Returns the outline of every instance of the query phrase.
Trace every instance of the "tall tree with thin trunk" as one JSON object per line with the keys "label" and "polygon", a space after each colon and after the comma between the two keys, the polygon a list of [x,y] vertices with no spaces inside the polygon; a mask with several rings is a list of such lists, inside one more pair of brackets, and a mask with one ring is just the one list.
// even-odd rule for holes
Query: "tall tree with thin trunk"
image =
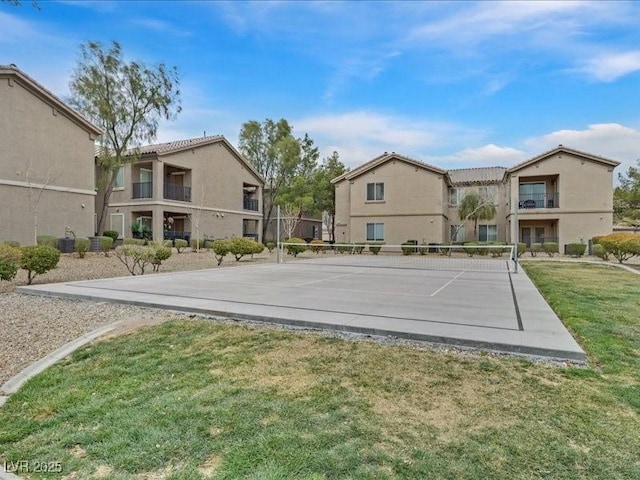
{"label": "tall tree with thin trunk", "polygon": [[315,207],[321,214],[325,225],[329,233],[329,238],[331,241],[335,240],[335,186],[331,184],[331,180],[343,174],[348,170],[345,166],[339,159],[338,151],[334,151],[331,156],[324,158],[320,167],[316,170],[313,183],[314,187],[314,193]]}
{"label": "tall tree with thin trunk", "polygon": [[152,141],[156,138],[159,121],[174,119],[181,110],[178,72],[176,67],[167,67],[163,64],[148,66],[137,61],[125,62],[120,44],[114,41],[108,51],[99,42],[89,42],[81,46],[81,54],[70,84],[72,96],[71,103],[104,131],[100,141],[100,152],[96,161],[99,175],[98,186],[103,206],[98,214],[98,232],[102,233],[105,228],[108,205],[116,180],[119,168],[127,161],[135,161],[135,155],[128,155],[130,149]]}
{"label": "tall tree with thin trunk", "polygon": [[292,180],[296,176],[310,169],[317,155],[317,148],[314,153],[313,142],[306,135],[304,139],[297,140],[293,135],[292,128],[285,119],[281,119],[277,122],[268,119],[261,123],[254,120],[245,123],[242,127],[239,138],[239,149],[247,159],[266,180],[263,196],[263,225],[262,238],[266,239],[266,231],[275,211],[276,200],[281,193]]}

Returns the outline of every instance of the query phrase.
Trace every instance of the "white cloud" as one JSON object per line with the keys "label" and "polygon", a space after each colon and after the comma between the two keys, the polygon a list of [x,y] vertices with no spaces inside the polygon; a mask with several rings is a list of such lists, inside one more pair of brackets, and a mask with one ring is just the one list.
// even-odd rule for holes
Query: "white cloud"
{"label": "white cloud", "polygon": [[610,82],[628,74],[635,72],[640,71],[640,50],[630,51],[631,52],[602,54],[587,60],[583,66],[577,70],[583,72],[599,81]]}
{"label": "white cloud", "polygon": [[350,167],[354,167],[375,157],[386,151],[392,151],[419,159],[424,157],[424,152],[436,149],[440,150],[443,145],[459,144],[477,137],[479,133],[452,123],[427,121],[366,111],[355,111],[331,115],[330,114],[298,119],[292,121],[297,133],[308,133],[321,148],[323,155],[328,155],[334,150],[338,151],[343,162]]}
{"label": "white cloud", "polygon": [[635,165],[636,160],[640,157],[640,129],[621,125],[616,123],[590,124],[583,130],[560,130],[541,136],[528,139],[525,143],[528,151],[538,153],[555,148],[559,144],[572,148],[601,156],[620,162],[620,166],[616,168],[615,173],[625,173],[629,167]]}
{"label": "white cloud", "polygon": [[521,161],[525,160],[528,156],[526,152],[510,147],[503,147],[493,144],[488,144],[480,147],[470,148],[469,147],[449,155],[437,156],[429,156],[426,160],[444,168],[462,168],[492,166],[500,166],[509,167]]}

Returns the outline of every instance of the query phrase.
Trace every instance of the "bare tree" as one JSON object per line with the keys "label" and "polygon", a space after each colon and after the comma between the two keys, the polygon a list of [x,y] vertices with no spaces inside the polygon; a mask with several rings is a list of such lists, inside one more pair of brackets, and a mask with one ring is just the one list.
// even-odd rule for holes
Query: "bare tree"
{"label": "bare tree", "polygon": [[27,183],[29,190],[29,209],[33,212],[34,240],[34,244],[37,244],[38,230],[38,224],[39,204],[42,198],[43,193],[54,179],[53,170],[48,170],[44,178],[43,183],[34,183],[33,176],[33,167],[30,160],[25,171],[25,182]]}
{"label": "bare tree", "polygon": [[291,238],[301,218],[301,213],[300,209],[296,206],[288,204],[281,207],[281,211],[282,215],[281,219],[282,227],[287,238]]}

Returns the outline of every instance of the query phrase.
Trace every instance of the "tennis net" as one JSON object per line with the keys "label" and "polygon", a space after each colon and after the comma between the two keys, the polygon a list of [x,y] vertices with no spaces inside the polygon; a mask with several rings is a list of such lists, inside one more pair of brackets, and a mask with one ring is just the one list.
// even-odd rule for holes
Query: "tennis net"
{"label": "tennis net", "polygon": [[290,262],[343,266],[413,269],[494,272],[517,272],[517,260],[513,245],[415,245],[411,244],[397,245],[352,244],[304,243],[292,243],[284,242],[279,245],[278,260],[281,264]]}

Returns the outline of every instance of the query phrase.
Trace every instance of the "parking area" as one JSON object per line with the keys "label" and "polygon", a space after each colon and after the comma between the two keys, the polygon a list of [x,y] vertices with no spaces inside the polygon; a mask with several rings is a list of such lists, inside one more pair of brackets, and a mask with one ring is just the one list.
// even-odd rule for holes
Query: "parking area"
{"label": "parking area", "polygon": [[460,270],[436,270],[330,265],[301,262],[281,264],[267,264],[205,270],[21,287],[16,290],[22,293],[126,303],[200,314],[270,322],[310,328],[331,329],[362,334],[389,336],[528,355],[551,357],[562,360],[585,361],[584,353],[524,273],[492,272]]}

